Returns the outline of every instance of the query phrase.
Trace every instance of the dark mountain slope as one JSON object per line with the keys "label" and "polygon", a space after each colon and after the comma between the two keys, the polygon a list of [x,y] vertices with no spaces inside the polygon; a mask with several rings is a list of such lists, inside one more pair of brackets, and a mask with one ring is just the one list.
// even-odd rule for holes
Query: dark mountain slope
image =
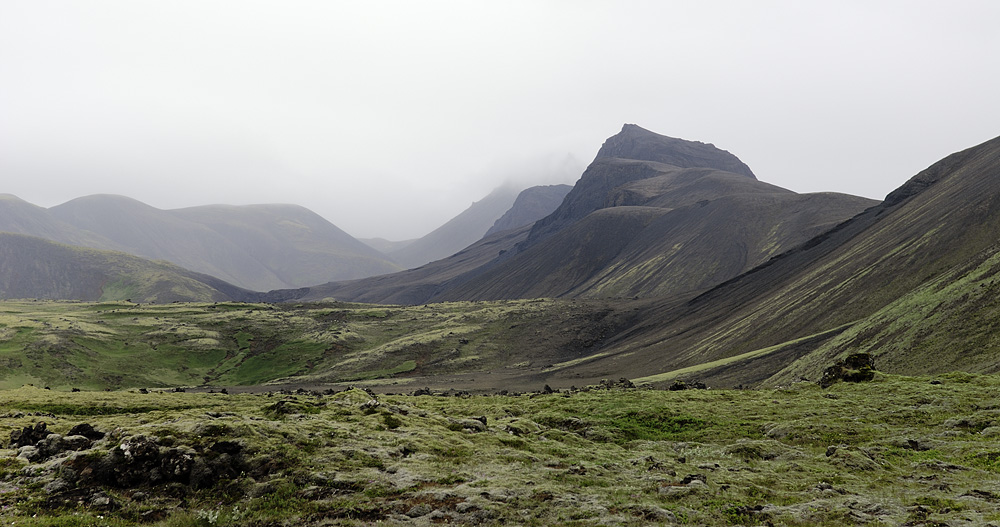
{"label": "dark mountain slope", "polygon": [[518,196],[509,210],[500,217],[486,233],[484,237],[506,230],[515,229],[531,224],[552,213],[562,202],[568,192],[573,188],[569,185],[547,185],[533,187],[523,190]]}
{"label": "dark mountain slope", "polygon": [[608,200],[609,194],[619,187],[631,182],[648,179],[677,168],[706,168],[738,174],[751,179],[756,179],[751,170],[735,156],[710,144],[673,138],[657,134],[627,123],[620,132],[606,141],[591,164],[557,210],[553,214],[535,223],[526,245],[536,243],[596,210],[612,205]]}
{"label": "dark mountain slope", "polygon": [[164,262],[153,262],[123,253],[65,245],[34,237],[0,232],[0,299],[25,298],[95,301],[130,300],[137,302],[151,302],[194,301],[203,302],[232,300],[234,295],[250,293],[205,275],[200,275]]}
{"label": "dark mountain slope", "polygon": [[432,232],[396,251],[389,253],[390,257],[403,267],[412,269],[433,261],[448,257],[481,239],[495,222],[514,204],[520,190],[510,185],[505,185],[496,189],[483,199],[474,203],[463,212]]}
{"label": "dark mountain slope", "polygon": [[694,167],[713,168],[722,171],[739,174],[756,179],[750,168],[734,155],[711,144],[674,138],[657,134],[633,124],[625,124],[619,133],[605,141],[595,159],[616,158],[652,161],[683,168]]}
{"label": "dark mountain slope", "polygon": [[[948,276],[968,276],[961,271],[977,259],[989,263],[1000,226],[1000,138],[948,157],[925,170],[887,197],[886,201],[830,231],[678,307],[649,305],[642,316],[646,321],[617,336],[614,349],[630,349],[627,361],[612,353],[584,368],[590,373],[618,371],[637,376],[652,371],[669,371],[734,357],[823,334],[823,338],[790,354],[764,353],[743,366],[746,373],[740,382],[762,381],[843,332],[847,340],[827,350],[834,354],[862,348],[879,349],[874,343],[891,341],[885,322],[874,324],[868,318],[880,313],[900,312],[908,295],[924,296],[936,281]],[[881,363],[903,365],[900,370],[913,373],[922,369],[922,363],[903,360],[908,350],[887,348]],[[868,333],[851,336],[847,331],[854,325],[871,328]],[[815,372],[823,361],[819,359],[800,371]],[[941,336],[932,325],[921,327],[929,335]],[[958,353],[957,349],[937,351],[941,353]],[[996,358],[1000,348],[989,348]]]}
{"label": "dark mountain slope", "polygon": [[[470,279],[443,292],[436,300],[477,300],[540,297],[588,297],[597,298],[670,295],[706,289],[731,278],[800,243],[875,204],[873,200],[838,194],[802,195],[739,175],[708,169],[677,169],[663,165],[615,160],[616,164],[656,166],[658,176],[617,186],[607,194],[613,205],[639,204],[643,207],[615,206],[600,209],[537,244],[522,244],[519,252]],[[622,224],[622,220],[640,210],[644,211],[643,222]]]}
{"label": "dark mountain slope", "polygon": [[[464,281],[486,267],[501,254],[511,250],[517,244],[526,239],[530,226],[525,226],[518,229],[507,230],[488,236],[453,255],[417,268],[391,274],[344,282],[335,282],[306,288],[300,295],[290,291],[276,291],[272,293],[285,295],[289,299],[316,301],[325,299],[346,300],[361,302],[393,304],[422,304],[428,302],[452,285]],[[273,301],[280,300],[267,297]]]}
{"label": "dark mountain slope", "polygon": [[[432,279],[428,269],[419,274],[408,274],[354,284],[349,289],[333,284],[311,291],[310,298],[320,291],[342,300],[367,301],[389,298],[419,302],[454,300],[483,300],[543,297],[643,297],[669,295],[707,289],[755,266],[877,203],[873,200],[838,194],[800,195],[749,176],[702,167],[682,168],[653,161],[623,159],[604,155],[608,151],[624,154],[633,150],[658,159],[674,159],[674,149],[694,148],[716,156],[703,162],[729,166],[734,156],[708,145],[669,138],[627,126],[619,136],[638,135],[646,141],[641,149],[619,149],[612,137],[556,211],[534,224],[527,240],[497,252],[475,269],[443,263],[440,269],[463,269],[461,276],[449,274],[447,279]],[[413,285],[419,292],[403,293],[408,277],[415,278]],[[563,221],[566,226],[539,234],[539,224],[554,227]],[[683,162],[696,162],[704,158],[680,157]],[[391,284],[392,295],[386,295],[385,285]]]}
{"label": "dark mountain slope", "polygon": [[464,283],[451,287],[432,300],[439,301],[555,297],[567,295],[578,285],[585,282],[610,264],[632,239],[660,216],[670,212],[666,209],[647,207],[615,207],[596,211],[546,241],[544,247],[531,248],[497,264]]}
{"label": "dark mountain slope", "polygon": [[167,211],[175,216],[209,228],[220,235],[278,278],[283,287],[300,287],[336,280],[351,279],[398,271],[399,267],[388,262],[382,254],[352,237],[312,211],[300,206],[275,204],[239,206],[217,205],[186,208]]}

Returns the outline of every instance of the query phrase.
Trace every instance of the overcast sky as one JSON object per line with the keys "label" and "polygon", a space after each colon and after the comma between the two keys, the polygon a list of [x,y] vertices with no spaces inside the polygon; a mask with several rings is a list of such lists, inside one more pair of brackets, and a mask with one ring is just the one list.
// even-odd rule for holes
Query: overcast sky
{"label": "overcast sky", "polygon": [[216,203],[239,204],[285,202],[307,206],[354,236],[402,239],[421,236],[462,211],[508,177],[531,183],[574,182],[607,137],[631,122],[661,134],[712,143],[739,156],[763,180],[800,192],[839,191],[880,199],[919,170],[950,153],[1000,135],[1000,1],[701,1],[695,2],[475,1],[90,1],[0,0],[0,191],[46,207],[92,193],[124,194],[162,209]]}

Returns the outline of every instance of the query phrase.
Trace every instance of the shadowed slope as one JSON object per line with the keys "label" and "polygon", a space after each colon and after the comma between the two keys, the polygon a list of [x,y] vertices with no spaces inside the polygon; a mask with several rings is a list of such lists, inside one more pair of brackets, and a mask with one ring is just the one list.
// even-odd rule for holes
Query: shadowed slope
{"label": "shadowed slope", "polygon": [[[432,269],[448,269],[447,279],[434,278],[431,266],[420,273],[374,279],[345,287],[335,284],[312,289],[309,299],[325,294],[342,300],[369,301],[384,299],[421,303],[430,301],[510,299],[540,297],[645,297],[677,294],[706,289],[730,278],[878,203],[873,200],[840,194],[803,195],[756,180],[751,173],[739,174],[708,167],[680,167],[651,160],[625,159],[611,155],[639,155],[682,163],[702,163],[727,167],[739,162],[733,155],[709,145],[660,136],[627,124],[621,133],[611,138],[555,212],[533,224],[527,239],[498,251],[473,269],[466,258],[461,265],[445,263]],[[403,292],[411,278],[413,291]]]}
{"label": "shadowed slope", "polygon": [[[678,169],[652,163],[611,160],[612,170],[620,166],[657,168],[657,176],[617,186],[608,193],[609,207],[598,210],[537,244],[524,244],[519,251],[466,281],[443,292],[436,300],[475,300],[542,297],[646,297],[679,294],[709,288],[753,267],[877,203],[872,200],[839,194],[802,195],[739,175],[708,169]],[[637,221],[637,211],[643,211],[642,220],[622,225],[622,218],[631,217]],[[595,162],[588,171],[610,166],[605,162]]]}
{"label": "shadowed slope", "polygon": [[0,233],[0,298],[62,299],[92,301],[132,300],[136,302],[209,301],[229,300],[241,291],[228,284],[221,284],[211,277],[200,275],[164,262],[153,262],[123,253],[64,245],[39,238],[9,233]]}
{"label": "shadowed slope", "polygon": [[519,228],[529,225],[550,214],[559,206],[573,186],[567,185],[548,185],[528,188],[520,193],[511,207],[503,216],[499,218],[487,232],[484,237],[506,230]]}
{"label": "shadowed slope", "polygon": [[[796,372],[812,376],[835,356],[862,349],[880,352],[877,362],[899,372],[933,371],[949,367],[972,341],[911,319],[907,330],[895,325],[936,291],[946,291],[960,281],[991,287],[992,281],[973,277],[990,276],[995,265],[996,235],[1000,226],[1000,138],[949,156],[925,170],[888,196],[885,202],[801,246],[688,302],[685,306],[647,307],[644,323],[619,336],[613,348],[630,352],[598,360],[586,368],[591,375],[614,371],[638,376],[653,371],[669,371],[734,357],[818,334],[825,338],[789,355],[763,354],[745,368],[756,371],[754,380],[763,380],[834,338],[819,354],[789,368],[790,374],[775,378],[787,380]],[[910,348],[886,345],[903,334],[927,347],[952,356],[931,369],[927,361],[906,359]],[[954,309],[967,303],[945,294],[936,301],[952,307],[946,317],[954,323],[977,316],[995,320],[995,302],[983,300],[973,312]],[[990,341],[976,352],[998,357],[1000,348]],[[934,343],[951,342],[947,348],[935,347]]]}
{"label": "shadowed slope", "polygon": [[[557,210],[552,214],[536,223],[529,237],[528,245],[536,243],[596,210],[611,205],[606,198],[616,188],[631,182],[648,179],[673,168],[708,168],[737,174],[756,180],[751,170],[735,156],[710,144],[673,138],[657,134],[627,123],[618,134],[609,138],[600,149],[594,161],[588,168]],[[632,162],[623,162],[619,160],[632,160]]]}

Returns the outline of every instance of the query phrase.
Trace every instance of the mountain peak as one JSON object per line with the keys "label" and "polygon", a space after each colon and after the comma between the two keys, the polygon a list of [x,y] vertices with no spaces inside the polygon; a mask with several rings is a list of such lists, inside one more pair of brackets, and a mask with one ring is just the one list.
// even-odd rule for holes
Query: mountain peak
{"label": "mountain peak", "polygon": [[665,136],[652,132],[634,124],[625,123],[620,132],[605,141],[595,159],[610,158],[619,158],[658,162],[676,166],[682,168],[712,168],[747,176],[756,179],[750,168],[734,155],[711,144]]}

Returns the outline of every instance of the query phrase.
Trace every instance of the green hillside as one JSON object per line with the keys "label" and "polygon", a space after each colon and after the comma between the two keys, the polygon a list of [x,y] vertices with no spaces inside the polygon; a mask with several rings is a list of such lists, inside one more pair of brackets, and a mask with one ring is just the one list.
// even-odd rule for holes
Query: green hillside
{"label": "green hillside", "polygon": [[32,298],[37,299],[65,299],[99,301],[116,301],[130,299],[136,302],[210,301],[229,300],[233,294],[248,293],[211,277],[200,275],[164,262],[154,262],[123,253],[65,245],[33,237],[0,232],[0,299]]}
{"label": "green hillside", "polygon": [[437,304],[419,307],[380,306],[359,304],[276,304],[220,303],[136,304],[128,302],[0,302],[0,382],[0,388],[14,388],[26,383],[63,389],[74,387],[90,389],[216,385],[220,386],[255,385],[280,382],[301,385],[367,382],[412,390],[415,383],[446,383],[460,377],[466,384],[476,385],[475,377],[488,374],[494,381],[479,384],[484,390],[500,386],[513,389],[541,388],[537,377],[549,365],[586,356],[608,330],[616,325],[614,313],[596,304],[578,304],[533,300],[509,302]]}

